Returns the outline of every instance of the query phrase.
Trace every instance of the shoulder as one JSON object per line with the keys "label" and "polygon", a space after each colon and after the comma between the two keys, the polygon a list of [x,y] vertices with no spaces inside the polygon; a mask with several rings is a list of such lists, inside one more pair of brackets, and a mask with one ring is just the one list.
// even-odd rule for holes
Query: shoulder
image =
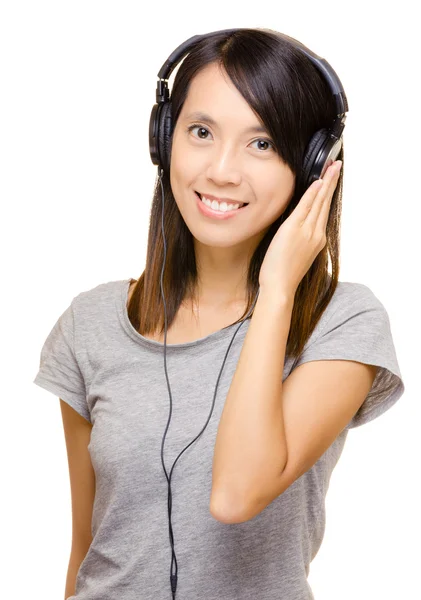
{"label": "shoulder", "polygon": [[371,305],[382,304],[370,287],[365,284],[358,282],[339,281],[327,309],[330,313],[340,308],[347,311],[353,304],[364,305]]}
{"label": "shoulder", "polygon": [[78,293],[72,300],[73,307],[80,311],[81,310],[88,309],[92,307],[100,307],[104,304],[113,302],[117,294],[122,291],[123,286],[126,290],[129,284],[129,279],[124,279],[120,280],[115,280],[101,283],[93,287]]}
{"label": "shoulder", "polygon": [[381,301],[375,294],[370,287],[362,283],[356,282],[345,282],[343,281],[338,283],[334,293],[320,321],[320,328],[323,329],[331,322],[343,321],[349,318],[364,314],[367,316],[372,312],[379,314],[387,315],[384,305]]}
{"label": "shoulder", "polygon": [[123,294],[127,294],[129,283],[129,279],[123,280],[115,280],[101,283],[93,287],[78,293],[73,299],[71,303],[71,309],[75,333],[79,340],[83,338],[93,339],[92,336],[95,336],[100,332],[107,328],[111,327],[115,320],[117,312],[117,308],[122,300]]}
{"label": "shoulder", "polygon": [[369,331],[372,325],[374,327],[380,322],[383,327],[388,325],[388,316],[383,304],[370,288],[370,287],[360,282],[339,281],[331,299],[307,342],[306,346],[312,345],[315,341],[323,339],[327,334],[331,338],[341,338],[345,332],[349,343],[349,335],[353,336],[359,330]]}

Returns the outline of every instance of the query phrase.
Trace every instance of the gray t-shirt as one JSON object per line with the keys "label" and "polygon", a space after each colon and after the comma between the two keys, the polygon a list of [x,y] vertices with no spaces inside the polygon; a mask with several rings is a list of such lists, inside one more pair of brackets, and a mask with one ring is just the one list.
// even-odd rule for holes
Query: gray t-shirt
{"label": "gray t-shirt", "polygon": [[[92,522],[93,541],[77,575],[75,594],[68,600],[171,600],[170,576],[171,556],[168,516],[168,485],[161,462],[161,442],[169,418],[170,402],[164,366],[163,344],[146,338],[136,331],[129,320],[126,305],[130,279],[106,282],[76,296],[52,328],[41,350],[40,368],[33,382],[64,400],[93,425],[89,450],[96,477],[96,490]],[[209,511],[214,443],[223,406],[250,322],[250,316],[240,328],[231,347],[218,385],[214,410],[204,431],[177,461],[172,474],[172,522],[178,569],[177,600],[309,600],[315,598],[307,580],[310,566],[322,543],[325,525],[325,498],[332,472],[342,452],[349,429],[364,424],[384,413],[400,398],[405,390],[396,356],[388,315],[382,303],[366,285],[341,281],[298,361],[286,358],[283,380],[300,364],[313,360],[336,359],[351,360],[380,366],[372,388],[360,409],[320,459],[254,519],[240,524],[223,524],[212,517]],[[216,382],[227,349],[238,323],[190,343],[167,345],[167,366],[172,398],[172,417],[164,445],[164,461],[168,475],[177,456],[202,431],[211,411]]]}

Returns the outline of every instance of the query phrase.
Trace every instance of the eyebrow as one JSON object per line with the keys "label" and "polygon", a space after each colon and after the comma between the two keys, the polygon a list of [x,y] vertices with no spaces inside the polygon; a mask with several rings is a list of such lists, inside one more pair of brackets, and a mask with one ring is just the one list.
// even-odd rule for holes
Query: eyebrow
{"label": "eyebrow", "polygon": [[[196,119],[207,123],[214,126],[218,126],[215,120],[207,114],[200,111],[196,111],[186,116],[186,120],[192,119]],[[267,129],[263,126],[252,126],[245,129],[243,133],[267,133]]]}

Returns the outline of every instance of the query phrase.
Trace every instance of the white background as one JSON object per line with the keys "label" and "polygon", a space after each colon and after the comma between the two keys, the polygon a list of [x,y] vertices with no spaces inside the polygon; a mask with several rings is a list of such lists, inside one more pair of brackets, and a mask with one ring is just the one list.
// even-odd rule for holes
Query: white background
{"label": "white background", "polygon": [[232,27],[270,27],[296,38],[330,62],[344,85],[350,107],[344,137],[345,157],[340,280],[366,283],[387,308],[406,391],[400,401],[382,417],[350,432],[343,454],[334,471],[326,500],[327,524],[322,547],[312,563],[309,581],[317,600],[391,600],[420,597],[419,440],[420,407],[418,386],[420,325],[419,314],[420,204],[419,175],[419,37],[416,29],[415,2],[384,3],[280,2],[157,2],[142,6],[141,2],[57,1],[20,2],[15,0],[0,5],[0,101],[2,302],[2,471],[1,522],[3,559],[2,589],[7,600],[29,598],[52,600],[63,599],[71,539],[71,500],[66,451],[58,398],[31,383],[38,369],[40,348],[60,314],[78,293],[108,281],[140,276],[144,267],[150,206],[156,170],[149,157],[148,130],[159,67],[181,42],[194,35]]}

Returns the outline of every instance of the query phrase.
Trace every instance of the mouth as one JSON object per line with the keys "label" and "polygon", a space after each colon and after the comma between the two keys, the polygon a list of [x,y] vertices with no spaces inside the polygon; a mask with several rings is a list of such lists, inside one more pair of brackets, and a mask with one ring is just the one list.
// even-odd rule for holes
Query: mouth
{"label": "mouth", "polygon": [[231,209],[224,210],[214,209],[206,203],[202,201],[202,195],[195,191],[194,194],[195,195],[198,208],[204,217],[221,221],[230,220],[240,213],[242,214],[244,209],[246,209],[249,203],[237,203],[241,205],[239,208]]}
{"label": "mouth", "polygon": [[[227,209],[227,211],[219,211],[222,212],[228,212],[240,210],[248,205],[248,203],[242,202],[227,202],[228,207],[231,205],[234,204],[239,204],[240,206],[236,209]],[[197,191],[195,191],[196,194],[201,201],[202,201],[202,194],[201,194]],[[210,209],[209,205],[205,205],[208,206]]]}

